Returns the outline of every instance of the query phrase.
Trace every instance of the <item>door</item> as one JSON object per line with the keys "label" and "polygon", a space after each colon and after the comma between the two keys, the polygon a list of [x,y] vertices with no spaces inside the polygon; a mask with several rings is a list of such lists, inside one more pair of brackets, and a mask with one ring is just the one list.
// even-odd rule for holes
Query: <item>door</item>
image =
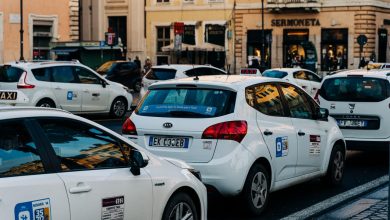
{"label": "door", "polygon": [[104,111],[110,109],[109,97],[110,93],[108,89],[102,86],[102,80],[96,74],[89,70],[79,66],[74,67],[75,76],[80,80],[78,85],[82,90],[82,98],[81,111]]}
{"label": "door", "polygon": [[70,220],[68,200],[62,180],[55,174],[49,173],[45,173],[48,169],[47,157],[43,156],[46,153],[44,149],[38,148],[37,139],[32,137],[22,122],[14,120],[13,121],[3,122],[0,123],[0,219],[14,219],[19,220],[42,219],[51,219]]}
{"label": "door", "polygon": [[284,98],[288,104],[289,112],[295,130],[295,134],[297,138],[298,150],[298,157],[296,171],[296,176],[312,173],[320,170],[320,167],[325,151],[327,139],[326,126],[327,128],[327,122],[314,119],[314,107],[318,107],[311,98],[300,89],[290,84],[281,84],[281,89],[282,89]]}
{"label": "door", "polygon": [[290,178],[295,176],[295,168],[297,160],[297,150],[296,146],[297,144],[295,131],[290,118],[286,117],[280,95],[276,84],[261,84],[254,86],[246,88],[246,97],[253,100],[247,103],[257,110],[257,124],[259,128],[274,161],[275,173],[276,181],[279,181]]}
{"label": "door", "polygon": [[295,80],[296,84],[297,84],[309,94],[313,93],[312,92],[312,85],[309,80],[309,78],[307,74],[307,71],[302,70],[298,70],[293,73],[293,77]]}
{"label": "door", "polygon": [[78,83],[77,84],[78,80],[75,75],[72,66],[57,66],[51,68],[53,81],[52,86],[53,91],[57,100],[57,102],[62,109],[69,111],[81,111],[82,95],[82,89]]}
{"label": "door", "polygon": [[61,172],[58,174],[64,182],[69,200],[72,219],[151,219],[152,215],[152,184],[150,176],[141,168],[141,175],[135,176],[130,172],[128,159],[128,155],[132,147],[114,137],[107,133],[89,125],[75,121],[56,119],[41,119],[39,123],[48,137],[49,141],[61,163]]}

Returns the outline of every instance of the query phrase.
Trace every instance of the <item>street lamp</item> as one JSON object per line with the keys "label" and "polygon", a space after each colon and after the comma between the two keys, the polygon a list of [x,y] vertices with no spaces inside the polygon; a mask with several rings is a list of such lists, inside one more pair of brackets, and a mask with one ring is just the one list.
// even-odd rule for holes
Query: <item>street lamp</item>
{"label": "street lamp", "polygon": [[261,34],[261,64],[260,62],[261,66],[263,72],[265,68],[265,60],[264,62],[265,56],[265,42],[264,25],[264,0],[261,1],[261,5],[262,9],[261,7],[262,22],[261,29],[262,27]]}
{"label": "street lamp", "polygon": [[23,25],[23,0],[20,0],[20,60],[22,61],[24,60],[23,53],[23,32],[24,34]]}

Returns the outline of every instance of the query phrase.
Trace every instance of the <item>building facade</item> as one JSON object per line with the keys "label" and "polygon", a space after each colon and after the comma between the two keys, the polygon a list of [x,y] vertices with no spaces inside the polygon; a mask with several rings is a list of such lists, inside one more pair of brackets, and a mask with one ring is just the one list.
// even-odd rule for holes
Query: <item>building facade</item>
{"label": "building facade", "polygon": [[[23,1],[23,28],[24,32],[23,37],[23,57],[25,60],[42,59],[51,59],[50,46],[51,42],[64,41],[68,41],[78,39],[78,15],[78,0],[58,0],[54,1],[40,0]],[[0,6],[0,63],[18,60],[21,56],[20,51],[20,25],[21,21],[20,10],[20,1],[10,0],[2,0]],[[73,16],[73,20],[69,19]]]}
{"label": "building facade", "polygon": [[[234,23],[235,27],[235,58],[238,68],[250,65],[253,59],[264,59],[264,63],[270,67],[287,67],[296,66],[311,67],[316,66],[317,71],[331,71],[341,69],[358,68],[362,56],[366,61],[371,60],[378,62],[390,62],[388,33],[390,29],[390,0],[264,0],[264,26],[262,27],[261,15],[262,11],[261,1],[237,1]],[[361,47],[358,42],[358,38],[362,38],[365,44]],[[260,54],[264,45],[264,56]]]}

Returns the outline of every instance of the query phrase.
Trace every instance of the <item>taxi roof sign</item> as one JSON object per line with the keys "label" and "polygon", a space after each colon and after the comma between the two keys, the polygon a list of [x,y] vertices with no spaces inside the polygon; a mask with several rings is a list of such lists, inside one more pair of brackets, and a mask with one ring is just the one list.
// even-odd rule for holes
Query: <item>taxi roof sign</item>
{"label": "taxi roof sign", "polygon": [[254,68],[241,68],[240,73],[240,75],[245,75],[258,76],[262,76],[260,71],[258,70],[260,69]]}

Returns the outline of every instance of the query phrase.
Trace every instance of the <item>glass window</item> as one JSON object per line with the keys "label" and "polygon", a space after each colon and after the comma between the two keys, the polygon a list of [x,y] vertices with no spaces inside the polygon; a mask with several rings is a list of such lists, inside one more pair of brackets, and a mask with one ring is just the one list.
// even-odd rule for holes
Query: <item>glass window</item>
{"label": "glass window", "polygon": [[63,83],[76,83],[78,82],[75,77],[74,75],[73,68],[70,66],[59,66],[55,67],[51,67],[53,80],[54,82]]}
{"label": "glass window", "polygon": [[265,77],[278,78],[283,78],[288,75],[288,73],[283,71],[275,70],[268,70],[264,71],[262,75]]}
{"label": "glass window", "polygon": [[217,117],[229,114],[234,111],[235,101],[235,92],[218,89],[189,89],[185,88],[179,89],[173,88],[171,89],[161,89],[151,90],[141,105],[137,108],[136,113],[140,115],[144,115],[158,117],[168,117],[191,118],[202,118]]}
{"label": "glass window", "polygon": [[293,73],[293,77],[297,79],[308,80],[308,77],[306,72],[304,71],[298,71]]}
{"label": "glass window", "polygon": [[7,65],[3,65],[5,66],[0,66],[0,82],[18,82],[20,77],[24,71],[24,70]]}
{"label": "glass window", "polygon": [[84,68],[80,67],[75,67],[75,72],[77,75],[79,79],[80,83],[87,84],[100,84],[101,82],[100,78],[99,78],[92,72]]}
{"label": "glass window", "polygon": [[127,167],[128,163],[127,159],[124,155],[129,156],[130,147],[126,144],[121,143],[117,140],[113,138],[108,134],[91,126],[78,122],[66,120],[42,119],[39,122],[50,142],[57,156],[60,160],[61,166],[64,171],[97,169],[108,168]]}
{"label": "glass window", "polygon": [[311,103],[307,96],[306,96],[302,90],[292,85],[286,84],[281,84],[282,91],[285,98],[288,104],[289,109],[291,117],[296,118],[308,119],[312,119],[313,118],[313,114],[311,106]]}
{"label": "glass window", "polygon": [[306,70],[306,74],[308,78],[308,80],[316,82],[321,82],[321,78],[315,74],[310,72],[307,72]]}
{"label": "glass window", "polygon": [[32,139],[30,135],[22,123],[18,122],[6,122],[4,123],[0,123],[0,177],[36,174],[45,172],[41,161],[40,156]]}
{"label": "glass window", "polygon": [[[163,26],[159,27],[155,27],[157,28],[157,52],[161,52],[162,51],[161,47],[166,46],[170,44],[170,26]],[[168,0],[167,2],[169,2]]]}
{"label": "glass window", "polygon": [[37,69],[32,69],[32,72],[35,78],[40,81],[45,81],[49,82],[51,81],[50,68],[39,68]]}
{"label": "glass window", "polygon": [[172,69],[156,68],[152,68],[152,70],[145,76],[147,79],[156,80],[165,80],[174,79],[176,75],[176,70]]}
{"label": "glass window", "polygon": [[246,100],[248,104],[262,113],[267,115],[274,116],[284,116],[284,112],[283,107],[279,93],[276,85],[272,84],[262,84],[246,88]]}

